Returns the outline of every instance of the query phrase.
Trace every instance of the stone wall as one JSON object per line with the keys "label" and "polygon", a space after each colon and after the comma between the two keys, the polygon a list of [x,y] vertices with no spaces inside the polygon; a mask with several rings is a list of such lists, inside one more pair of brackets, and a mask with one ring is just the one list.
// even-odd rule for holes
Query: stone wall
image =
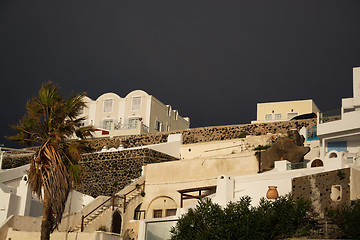
{"label": "stone wall", "polygon": [[[100,151],[105,146],[109,148],[113,147],[117,148],[121,144],[127,147],[134,147],[167,142],[167,138],[169,134],[176,134],[181,133],[183,137],[183,144],[187,144],[223,140],[227,140],[237,138],[244,132],[246,132],[250,135],[261,135],[269,133],[280,134],[278,133],[285,134],[291,129],[295,129],[300,130],[303,126],[310,128],[314,125],[316,125],[316,119],[307,119],[309,120],[288,121],[274,122],[268,123],[248,124],[236,125],[218,126],[195,128],[184,130],[165,132],[150,134],[116,137],[112,138],[92,139],[87,140],[88,145],[95,151]],[[17,157],[14,155],[11,157],[5,157],[3,163],[3,169],[6,169],[20,166],[28,163],[32,158],[21,157]]]}
{"label": "stone wall", "polygon": [[218,126],[195,128],[184,130],[165,132],[150,134],[130,136],[115,137],[113,138],[94,139],[88,140],[89,145],[96,150],[100,150],[104,146],[113,147],[117,148],[121,143],[126,147],[133,147],[166,142],[168,134],[176,134],[181,133],[183,137],[183,144],[187,144],[212,141],[227,140],[238,138],[243,132],[247,132],[250,135],[263,135],[268,133],[281,134],[285,134],[292,129],[297,129],[298,131],[303,127],[311,128],[314,125],[316,125],[316,119],[306,119],[308,120],[286,121],[266,123],[235,125]]}
{"label": "stone wall", "polygon": [[[292,181],[292,192],[296,200],[301,197],[305,199],[311,200],[312,203],[315,210],[320,216],[324,214],[324,210],[341,205],[345,203],[347,204],[350,203],[350,168],[320,173],[307,176],[294,178]],[[330,196],[331,194],[331,190],[333,185],[340,185],[342,189],[342,194],[340,199],[333,201]]]}
{"label": "stone wall", "polygon": [[22,154],[16,153],[12,153],[14,154],[5,154],[3,158],[2,169],[9,169],[19,167],[27,164],[30,163],[31,159],[33,159],[34,154],[26,154],[20,153]]}
{"label": "stone wall", "polygon": [[[140,176],[142,167],[148,163],[151,163],[177,160],[177,159],[150,149],[138,149],[134,150],[126,150],[119,152],[93,153],[84,155],[81,164],[84,170],[83,181],[83,186],[78,186],[77,189],[84,193],[95,197],[99,195],[110,195],[120,190],[134,179]],[[241,137],[242,132],[246,132],[250,135],[260,135],[270,133],[281,134],[285,134],[291,129],[296,129],[300,130],[303,126],[307,127],[311,127],[316,123],[316,119],[309,120],[289,121],[268,123],[237,125],[219,126],[197,128],[178,131],[164,132],[152,134],[128,136],[99,139],[92,139],[87,141],[89,146],[93,148],[94,152],[101,150],[104,146],[117,148],[121,144],[127,147],[134,147],[167,142],[167,138],[169,134],[181,133],[183,137],[183,144],[187,144],[223,140],[227,140]],[[15,156],[4,159],[3,168],[11,168],[23,165],[29,163],[33,157]]]}
{"label": "stone wall", "polygon": [[128,184],[132,182],[130,181],[141,176],[142,168],[145,164],[178,160],[178,159],[162,153],[149,149],[143,149],[127,150],[114,152],[94,153],[84,155],[82,160],[80,163],[84,172],[82,176],[83,185],[77,187],[78,190],[86,194],[96,197],[100,195],[106,195],[110,196],[119,191]]}

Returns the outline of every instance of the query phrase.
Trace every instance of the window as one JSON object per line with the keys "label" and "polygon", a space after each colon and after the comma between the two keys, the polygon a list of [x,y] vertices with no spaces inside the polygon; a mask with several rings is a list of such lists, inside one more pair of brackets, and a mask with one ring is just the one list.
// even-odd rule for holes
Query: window
{"label": "window", "polygon": [[176,214],[176,209],[166,209],[166,211],[165,215],[166,213],[165,217],[171,216],[175,216]]}
{"label": "window", "polygon": [[176,110],[175,113],[174,119],[177,120],[178,118],[178,112]]}
{"label": "window", "polygon": [[153,210],[153,218],[162,218],[162,210],[161,209],[159,210]]}
{"label": "window", "polygon": [[162,130],[162,123],[158,120],[156,120],[155,123],[155,130],[159,132],[163,131]]}
{"label": "window", "polygon": [[133,97],[132,100],[132,110],[137,111],[135,110],[140,110],[141,108],[141,97]]}
{"label": "window", "polygon": [[347,151],[347,142],[345,141],[340,141],[338,142],[328,142],[327,147],[328,147],[327,151],[329,152],[333,150],[335,150],[339,152],[343,151]]}
{"label": "window", "polygon": [[265,114],[265,120],[272,120],[272,114]]}
{"label": "window", "polygon": [[166,131],[170,131],[170,125],[168,124],[166,128]]}
{"label": "window", "polygon": [[104,112],[112,112],[113,103],[113,99],[106,99],[104,102]]}
{"label": "window", "polygon": [[169,104],[167,107],[167,115],[170,116],[171,116],[171,107]]}
{"label": "window", "polygon": [[311,168],[316,167],[322,167],[323,165],[323,161],[319,159],[314,160],[311,164]]}
{"label": "window", "polygon": [[275,116],[275,120],[281,120],[282,118],[282,114],[280,113],[276,113]]}
{"label": "window", "polygon": [[294,117],[298,116],[298,113],[292,112],[288,113],[287,114],[287,119],[292,119]]}
{"label": "window", "polygon": [[108,120],[104,120],[103,123],[103,128],[109,130],[111,130],[111,126],[113,122],[113,120],[111,119],[106,119]]}

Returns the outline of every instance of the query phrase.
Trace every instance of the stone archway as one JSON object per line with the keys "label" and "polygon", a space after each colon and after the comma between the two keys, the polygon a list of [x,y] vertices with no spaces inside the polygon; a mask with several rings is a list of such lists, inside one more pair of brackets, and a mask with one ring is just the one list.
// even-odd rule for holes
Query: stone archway
{"label": "stone archway", "polygon": [[120,213],[117,211],[116,210],[113,214],[112,221],[111,231],[114,233],[116,233],[120,234],[121,230],[121,227],[122,221]]}

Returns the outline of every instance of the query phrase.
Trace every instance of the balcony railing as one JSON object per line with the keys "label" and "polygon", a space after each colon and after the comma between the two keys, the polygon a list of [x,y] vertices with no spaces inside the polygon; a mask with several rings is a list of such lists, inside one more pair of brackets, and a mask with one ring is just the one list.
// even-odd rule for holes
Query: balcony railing
{"label": "balcony railing", "polygon": [[[114,126],[114,130],[123,130],[138,129],[139,125],[136,123],[134,124],[115,124]],[[149,130],[148,126],[147,126],[142,123],[141,124],[141,130],[145,132],[149,132]]]}
{"label": "balcony railing", "polygon": [[143,124],[141,124],[141,127],[143,131],[148,132],[149,132],[149,127]]}
{"label": "balcony railing", "polygon": [[114,130],[126,130],[133,129],[137,129],[138,125],[136,124],[115,124],[114,126]]}
{"label": "balcony railing", "polygon": [[341,120],[341,109],[335,109],[337,110],[333,110],[324,112],[320,112],[319,117],[319,121],[320,125],[322,123],[330,122],[334,121]]}
{"label": "balcony railing", "polygon": [[301,162],[297,163],[288,163],[287,166],[287,170],[293,170],[307,168],[307,163],[305,162]]}

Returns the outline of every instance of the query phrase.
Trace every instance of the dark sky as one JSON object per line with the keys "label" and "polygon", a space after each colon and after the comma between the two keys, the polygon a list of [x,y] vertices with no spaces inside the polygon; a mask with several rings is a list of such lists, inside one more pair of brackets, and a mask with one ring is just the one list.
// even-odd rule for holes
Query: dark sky
{"label": "dark sky", "polygon": [[163,0],[124,1],[118,0],[74,0],[68,1],[0,0],[0,70],[1,92],[0,143],[11,144],[2,137],[12,133],[9,124],[15,124],[24,114],[26,100],[35,95],[43,82],[50,80],[59,84],[64,94],[86,92],[93,100],[106,92],[114,92],[123,97],[132,90],[141,89],[179,110],[180,114],[191,118],[191,127],[247,123],[256,119],[256,103],[261,102],[307,99],[313,99],[322,111],[341,107],[341,97],[352,97],[352,66],[360,66],[360,0],[233,0]]}

